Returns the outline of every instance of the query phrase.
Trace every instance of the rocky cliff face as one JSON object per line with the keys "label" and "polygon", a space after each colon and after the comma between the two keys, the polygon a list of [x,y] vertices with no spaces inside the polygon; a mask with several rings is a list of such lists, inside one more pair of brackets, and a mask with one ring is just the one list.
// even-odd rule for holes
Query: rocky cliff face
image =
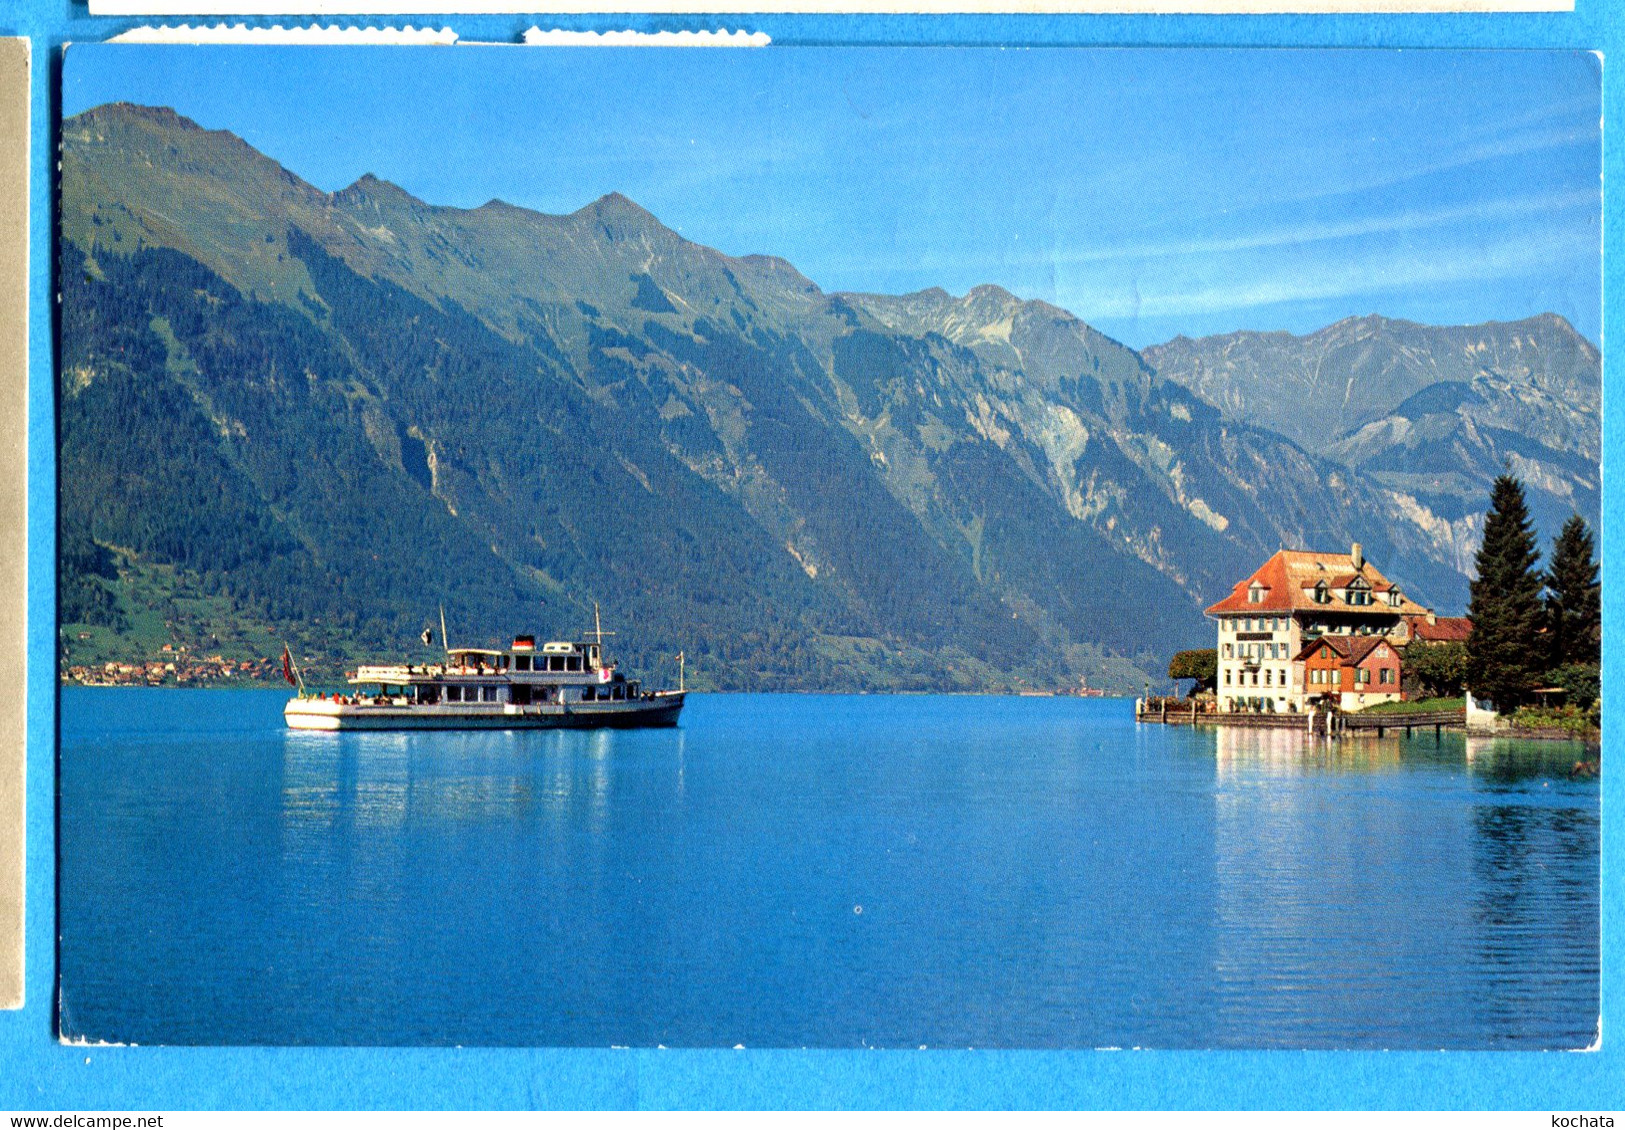
{"label": "rocky cliff face", "polygon": [[1394,508],[1434,532],[1454,568],[1469,570],[1490,482],[1508,467],[1525,481],[1536,521],[1550,537],[1573,512],[1595,523],[1600,513],[1601,395],[1600,353],[1561,317],[1545,314],[1515,322],[1449,327],[1423,325],[1373,316],[1345,320],[1309,335],[1240,333],[1193,340],[1181,338],[1147,350],[1144,356],[1161,374],[1219,406],[1229,418],[1278,431],[1388,491]]}

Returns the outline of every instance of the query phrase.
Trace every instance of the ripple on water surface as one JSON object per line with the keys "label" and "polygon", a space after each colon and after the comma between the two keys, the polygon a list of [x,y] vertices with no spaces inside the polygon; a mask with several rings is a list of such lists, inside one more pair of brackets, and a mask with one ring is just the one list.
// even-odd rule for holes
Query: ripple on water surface
{"label": "ripple on water surface", "polygon": [[61,973],[63,1028],[70,1036],[145,1043],[384,1043],[821,1046],[1574,1048],[1595,1040],[1598,1009],[1598,785],[1566,778],[1575,747],[1468,740],[1459,735],[1312,740],[1297,731],[1218,731],[1135,725],[1127,702],[1079,699],[694,695],[678,730],[614,733],[316,734],[285,731],[278,693],[68,689],[62,696]]}

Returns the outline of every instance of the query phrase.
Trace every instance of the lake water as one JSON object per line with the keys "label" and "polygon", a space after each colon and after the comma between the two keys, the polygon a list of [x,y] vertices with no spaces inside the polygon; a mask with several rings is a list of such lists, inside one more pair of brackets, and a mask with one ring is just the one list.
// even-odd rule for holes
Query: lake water
{"label": "lake water", "polygon": [[1426,736],[1311,740],[1300,733],[1136,726],[1127,701],[982,697],[693,695],[679,730],[616,733],[312,734],[284,730],[281,692],[65,688],[60,707],[60,1008],[65,1035],[120,1042],[905,1047],[1575,1048],[1595,1041],[1599,1008],[1599,785],[1567,778],[1580,746]]}

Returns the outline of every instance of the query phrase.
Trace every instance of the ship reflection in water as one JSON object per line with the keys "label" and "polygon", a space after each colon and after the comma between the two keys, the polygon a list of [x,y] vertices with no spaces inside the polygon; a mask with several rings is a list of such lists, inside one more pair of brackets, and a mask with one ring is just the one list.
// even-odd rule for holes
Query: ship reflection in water
{"label": "ship reflection in water", "polygon": [[627,757],[626,746],[659,747],[659,755],[668,761],[671,801],[682,803],[684,732],[677,728],[650,735],[607,730],[553,731],[358,732],[339,735],[291,731],[284,736],[282,797],[286,826],[291,830],[306,826],[323,831],[337,827],[398,829],[409,821],[451,824],[568,817],[584,811],[594,832],[603,832],[609,815],[617,759]]}

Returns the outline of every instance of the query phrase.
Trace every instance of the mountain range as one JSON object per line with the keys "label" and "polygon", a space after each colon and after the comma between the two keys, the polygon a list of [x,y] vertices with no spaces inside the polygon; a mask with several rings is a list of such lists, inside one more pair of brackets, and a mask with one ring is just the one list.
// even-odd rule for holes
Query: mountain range
{"label": "mountain range", "polygon": [[[1125,690],[1160,672],[1170,651],[1210,641],[1200,610],[1277,548],[1364,545],[1368,556],[1424,603],[1459,611],[1488,479],[1508,464],[1530,481],[1544,525],[1598,512],[1600,357],[1562,318],[1444,329],[1367,317],[1309,335],[1239,334],[1131,351],[1062,309],[985,285],[957,298],[938,288],[901,296],[825,292],[781,258],[727,255],[684,239],[630,200],[613,194],[562,217],[492,201],[473,210],[431,205],[370,174],[338,193],[324,193],[228,132],[205,130],[167,109],[114,104],[66,120],[62,145],[61,616],[80,657],[140,618],[129,582],[159,572],[249,621],[295,634],[338,664],[364,649],[401,651],[444,603],[455,637],[493,641],[505,632],[573,633],[599,603],[627,662],[655,668],[681,647],[702,685],[763,689],[1007,689],[1092,684]],[[183,602],[178,588],[144,608],[173,630]]]}

